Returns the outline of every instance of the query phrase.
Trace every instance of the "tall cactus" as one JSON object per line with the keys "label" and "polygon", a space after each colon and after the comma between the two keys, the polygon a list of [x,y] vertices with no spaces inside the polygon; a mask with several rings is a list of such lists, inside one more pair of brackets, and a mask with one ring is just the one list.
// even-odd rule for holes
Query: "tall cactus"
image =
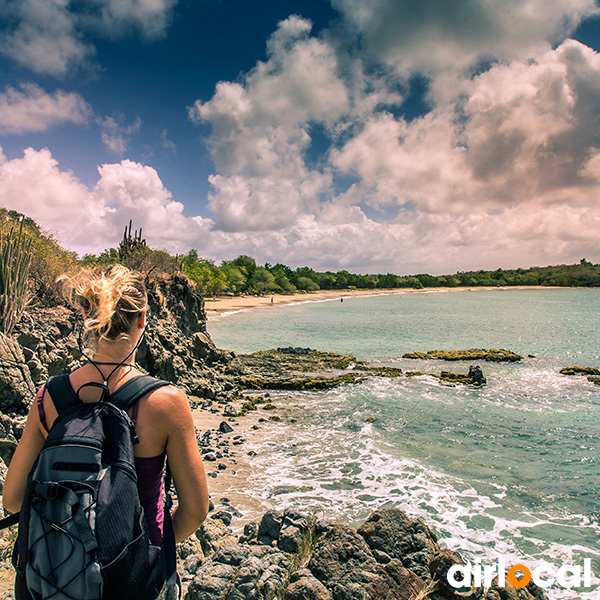
{"label": "tall cactus", "polygon": [[142,238],[142,229],[140,228],[139,233],[136,229],[132,238],[131,234],[132,226],[132,222],[130,219],[129,224],[129,228],[125,227],[123,238],[119,244],[118,252],[120,261],[127,266],[135,268],[136,259],[140,259],[143,254],[148,250],[145,239]]}
{"label": "tall cactus", "polygon": [[18,235],[14,236],[14,226],[8,235],[0,231],[0,330],[7,335],[11,334],[29,300],[28,287],[28,273],[32,258],[31,245],[32,239],[26,236],[23,231],[23,219],[21,216],[21,223]]}

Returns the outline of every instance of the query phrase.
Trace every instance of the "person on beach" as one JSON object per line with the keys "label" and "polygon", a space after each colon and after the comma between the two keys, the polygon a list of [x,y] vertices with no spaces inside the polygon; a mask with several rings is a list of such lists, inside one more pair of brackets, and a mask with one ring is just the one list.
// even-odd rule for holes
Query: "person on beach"
{"label": "person on beach", "polygon": [[[152,545],[161,545],[163,537],[163,472],[167,458],[177,496],[177,504],[172,513],[172,522],[176,541],[182,541],[195,532],[208,513],[209,497],[205,473],[196,438],[192,413],[185,393],[172,385],[165,385],[146,394],[129,410],[139,442],[134,445],[134,462],[138,478],[138,489]],[[135,352],[141,341],[148,319],[148,302],[143,277],[119,264],[105,270],[84,270],[74,277],[63,277],[64,295],[68,302],[82,312],[84,332],[91,338],[93,351],[87,363],[70,374],[67,381],[83,403],[95,403],[101,399],[101,387],[106,386],[111,394],[131,378],[142,375],[135,365]],[[44,385],[31,407],[21,439],[15,451],[4,483],[3,496],[4,508],[13,513],[20,511],[26,491],[27,477],[58,414],[51,396]]]}

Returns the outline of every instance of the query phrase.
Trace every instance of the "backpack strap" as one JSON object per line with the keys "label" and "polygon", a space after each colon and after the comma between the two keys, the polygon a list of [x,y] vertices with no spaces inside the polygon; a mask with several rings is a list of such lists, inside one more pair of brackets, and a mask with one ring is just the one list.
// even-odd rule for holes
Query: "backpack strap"
{"label": "backpack strap", "polygon": [[153,390],[164,386],[171,385],[171,383],[148,375],[139,375],[130,379],[112,393],[109,398],[110,402],[119,408],[126,411],[137,402],[146,394]]}
{"label": "backpack strap", "polygon": [[69,408],[81,402],[71,384],[69,378],[69,373],[55,376],[49,378],[46,384],[46,388],[59,415],[60,414]]}

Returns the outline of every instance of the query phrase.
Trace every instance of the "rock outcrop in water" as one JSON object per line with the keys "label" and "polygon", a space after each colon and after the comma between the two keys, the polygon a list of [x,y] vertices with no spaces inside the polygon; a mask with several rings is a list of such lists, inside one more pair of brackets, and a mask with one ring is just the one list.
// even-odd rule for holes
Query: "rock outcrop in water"
{"label": "rock outcrop in water", "polygon": [[571,375],[585,375],[596,376],[600,375],[600,371],[596,368],[592,367],[584,367],[576,365],[571,367],[565,367],[560,370],[560,374]]}
{"label": "rock outcrop in water", "polygon": [[511,351],[503,349],[472,349],[468,350],[453,350],[449,351],[437,350],[433,350],[426,352],[416,352],[403,354],[403,358],[410,359],[430,359],[450,361],[467,360],[482,360],[494,362],[516,362],[522,360],[522,356]]}

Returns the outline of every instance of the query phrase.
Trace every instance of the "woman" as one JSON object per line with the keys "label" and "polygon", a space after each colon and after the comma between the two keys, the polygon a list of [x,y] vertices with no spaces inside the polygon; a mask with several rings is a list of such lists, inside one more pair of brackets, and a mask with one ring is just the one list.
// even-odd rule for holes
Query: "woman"
{"label": "woman", "polygon": [[[193,419],[186,395],[174,386],[164,386],[148,393],[129,410],[139,441],[134,447],[135,464],[138,475],[138,487],[152,543],[159,545],[162,540],[163,527],[162,494],[163,470],[166,458],[169,464],[178,499],[172,518],[176,541],[184,540],[194,532],[206,517],[208,510],[208,493],[205,474],[195,435]],[[84,330],[92,340],[93,354],[88,363],[71,373],[68,380],[82,402],[98,402],[101,390],[95,384],[107,385],[110,394],[133,377],[142,374],[135,366],[135,352],[141,340],[148,318],[147,296],[142,277],[117,264],[106,271],[84,271],[74,278],[64,278],[65,299],[83,312]],[[44,385],[30,410],[22,437],[12,459],[5,481],[3,495],[4,508],[11,512],[19,511],[24,498],[27,476],[57,416],[53,401]]]}

